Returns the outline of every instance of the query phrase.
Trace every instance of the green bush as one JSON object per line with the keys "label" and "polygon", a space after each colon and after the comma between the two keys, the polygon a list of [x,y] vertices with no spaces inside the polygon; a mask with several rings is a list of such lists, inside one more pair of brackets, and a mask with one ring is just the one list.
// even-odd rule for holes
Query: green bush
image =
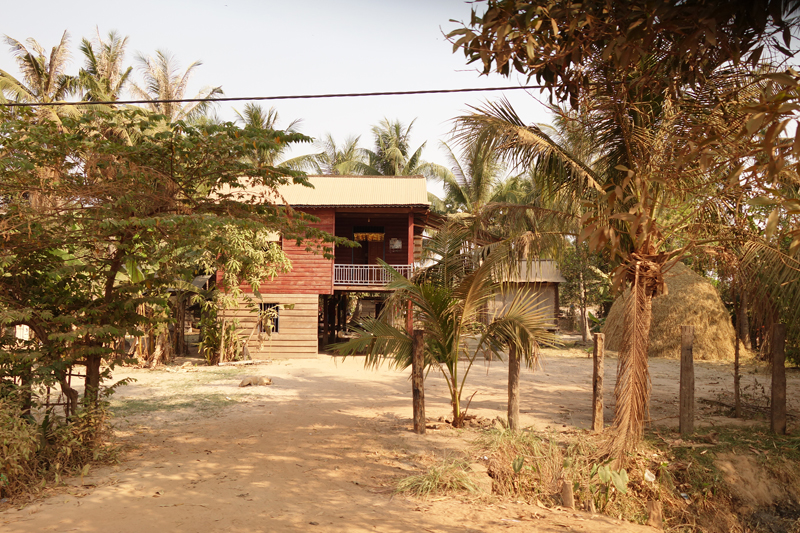
{"label": "green bush", "polygon": [[12,499],[42,489],[49,482],[59,483],[64,475],[86,475],[91,462],[105,462],[115,458],[117,449],[106,444],[107,413],[105,404],[101,403],[100,408],[82,409],[67,421],[48,412],[38,421],[29,416],[23,416],[21,402],[14,396],[0,398],[0,478],[0,497]]}

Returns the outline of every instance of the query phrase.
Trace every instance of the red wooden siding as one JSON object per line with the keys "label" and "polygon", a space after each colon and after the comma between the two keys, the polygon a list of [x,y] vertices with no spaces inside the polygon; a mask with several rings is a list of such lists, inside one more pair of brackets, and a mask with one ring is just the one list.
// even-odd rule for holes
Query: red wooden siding
{"label": "red wooden siding", "polygon": [[[321,254],[316,254],[306,251],[305,245],[297,246],[294,240],[282,239],[283,250],[292,263],[292,268],[291,272],[277,276],[274,280],[262,283],[259,291],[263,293],[296,294],[333,294],[333,262]],[[318,223],[312,225],[329,233],[334,233],[335,215],[334,209],[315,209],[307,211],[320,219]]]}

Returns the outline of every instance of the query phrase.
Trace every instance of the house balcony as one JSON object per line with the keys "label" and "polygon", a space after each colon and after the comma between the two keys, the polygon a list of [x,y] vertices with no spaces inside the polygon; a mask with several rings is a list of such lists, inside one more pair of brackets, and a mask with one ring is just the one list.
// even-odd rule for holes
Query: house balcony
{"label": "house balcony", "polygon": [[[391,281],[391,275],[380,265],[364,265],[342,264],[334,264],[334,288],[338,290],[385,290],[385,286]],[[389,265],[408,279],[413,273],[414,269],[414,265],[402,264],[404,265]]]}

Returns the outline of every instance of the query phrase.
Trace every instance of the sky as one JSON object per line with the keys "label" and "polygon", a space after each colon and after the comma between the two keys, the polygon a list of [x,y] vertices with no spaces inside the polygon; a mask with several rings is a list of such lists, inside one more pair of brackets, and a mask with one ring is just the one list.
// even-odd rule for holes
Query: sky
{"label": "sky", "polygon": [[[83,62],[77,47],[82,37],[92,38],[98,29],[104,37],[111,29],[129,37],[127,63],[135,67],[134,54],[152,55],[157,48],[174,53],[183,69],[198,59],[204,64],[196,70],[186,95],[191,98],[204,86],[221,86],[227,97],[262,96],[515,86],[525,85],[525,77],[480,76],[474,65],[467,65],[462,51],[454,53],[444,34],[459,26],[449,19],[469,20],[471,4],[461,0],[267,0],[121,1],[116,0],[67,2],[47,0],[36,3],[36,16],[31,16],[31,4],[16,2],[4,6],[0,32],[22,42],[33,37],[49,52],[66,29],[71,36],[72,72],[77,72]],[[300,118],[299,132],[318,139],[329,133],[340,144],[350,135],[361,135],[360,146],[372,148],[371,127],[384,118],[409,124],[413,119],[412,148],[425,143],[424,160],[448,164],[439,142],[448,140],[452,118],[467,111],[469,106],[506,96],[526,123],[549,122],[546,92],[517,90],[497,92],[261,102],[266,108],[274,104],[281,118],[278,127]],[[246,102],[222,103],[216,111],[222,119],[235,120],[234,108],[242,110]],[[19,76],[13,57],[0,45],[0,69]],[[289,155],[314,152],[313,146],[302,146]],[[431,183],[433,193],[441,189]]]}

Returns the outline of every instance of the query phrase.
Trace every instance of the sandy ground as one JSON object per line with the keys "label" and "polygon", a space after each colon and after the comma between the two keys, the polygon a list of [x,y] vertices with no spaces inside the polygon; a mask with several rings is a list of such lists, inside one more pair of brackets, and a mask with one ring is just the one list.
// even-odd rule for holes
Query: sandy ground
{"label": "sandy ground", "polygon": [[[653,530],[610,518],[475,495],[421,499],[392,494],[392,480],[420,471],[420,457],[457,455],[476,438],[475,430],[437,430],[420,437],[412,432],[409,372],[364,370],[360,359],[336,360],[326,355],[313,359],[288,360],[244,368],[209,368],[158,370],[117,369],[113,379],[136,378],[115,395],[117,437],[127,447],[120,464],[96,469],[85,480],[73,479],[65,490],[34,504],[0,512],[0,528],[4,533],[81,531],[86,532],[251,532],[296,531],[345,532],[414,532],[581,531],[600,532]],[[522,425],[553,431],[590,427],[592,362],[579,350],[549,352],[541,369],[522,374]],[[475,366],[468,380],[465,397],[476,391],[469,412],[489,419],[505,414],[507,368],[503,363]],[[701,399],[720,400],[733,388],[730,365],[696,363],[698,425],[732,422],[704,405]],[[678,364],[671,360],[653,360],[652,417],[656,425],[677,425]],[[447,416],[450,411],[444,379],[432,373],[426,380],[427,417]],[[743,385],[753,403],[762,399],[760,382],[769,394],[769,377],[762,371],[748,366]],[[606,421],[612,419],[615,359],[606,361]],[[272,386],[238,388],[244,375],[264,375],[275,380]],[[800,376],[789,372],[790,409],[797,411]],[[796,431],[796,419],[790,421],[790,431]]]}

